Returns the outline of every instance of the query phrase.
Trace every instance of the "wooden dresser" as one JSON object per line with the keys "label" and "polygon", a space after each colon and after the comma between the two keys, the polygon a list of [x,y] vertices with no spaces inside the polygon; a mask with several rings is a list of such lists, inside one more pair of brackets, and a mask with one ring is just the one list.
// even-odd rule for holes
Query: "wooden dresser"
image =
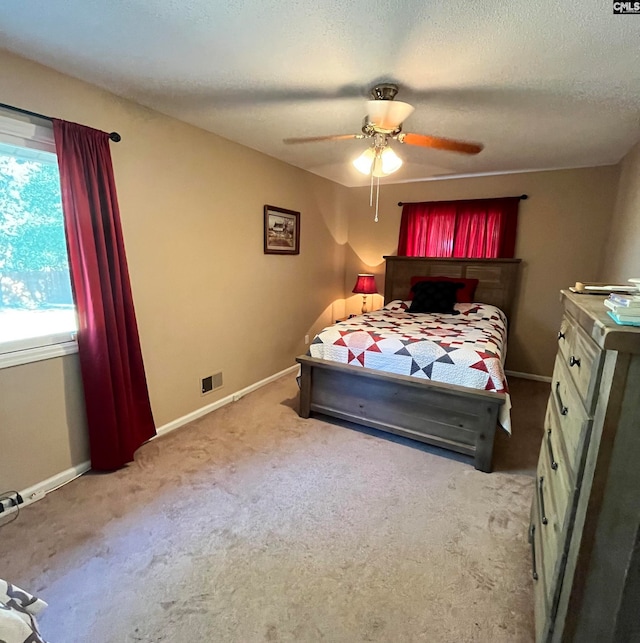
{"label": "wooden dresser", "polygon": [[536,639],[538,643],[569,641],[583,643],[640,642],[640,327],[619,326],[607,314],[601,297],[561,292],[564,314],[558,334],[558,347],[539,457],[529,536],[532,554],[532,573],[534,580]]}

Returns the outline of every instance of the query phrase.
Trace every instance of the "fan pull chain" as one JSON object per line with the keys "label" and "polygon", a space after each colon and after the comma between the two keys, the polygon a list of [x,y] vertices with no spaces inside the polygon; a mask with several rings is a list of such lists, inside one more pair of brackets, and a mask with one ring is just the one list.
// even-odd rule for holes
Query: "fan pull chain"
{"label": "fan pull chain", "polygon": [[379,193],[379,189],[380,177],[377,177],[376,201],[376,206],[374,222],[378,222],[378,213]]}
{"label": "fan pull chain", "polygon": [[370,192],[370,207],[374,206],[373,205],[373,191],[374,181],[373,172],[371,173]]}

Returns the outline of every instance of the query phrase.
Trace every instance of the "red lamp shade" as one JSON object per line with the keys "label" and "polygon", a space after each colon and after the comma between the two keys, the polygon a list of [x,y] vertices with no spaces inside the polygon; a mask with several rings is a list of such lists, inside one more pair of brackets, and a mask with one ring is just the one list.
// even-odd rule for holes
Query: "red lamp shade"
{"label": "red lamp shade", "polygon": [[354,287],[352,292],[358,294],[373,294],[377,293],[377,286],[376,288],[375,278],[373,274],[358,274],[356,283]]}

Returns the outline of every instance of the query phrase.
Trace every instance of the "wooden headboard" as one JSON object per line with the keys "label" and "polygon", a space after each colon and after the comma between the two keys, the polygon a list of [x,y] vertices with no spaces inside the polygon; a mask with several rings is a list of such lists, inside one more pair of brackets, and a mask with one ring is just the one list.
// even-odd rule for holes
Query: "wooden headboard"
{"label": "wooden headboard", "polygon": [[510,318],[513,308],[520,259],[484,259],[438,258],[384,256],[386,262],[384,304],[396,299],[407,300],[409,293],[411,276],[438,276],[472,278],[479,280],[475,295],[475,301],[497,306]]}

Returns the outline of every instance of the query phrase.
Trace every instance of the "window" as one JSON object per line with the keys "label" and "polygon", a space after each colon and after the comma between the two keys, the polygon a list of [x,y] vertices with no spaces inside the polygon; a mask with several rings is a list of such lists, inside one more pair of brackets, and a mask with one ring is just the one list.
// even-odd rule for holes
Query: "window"
{"label": "window", "polygon": [[58,168],[52,128],[35,124],[26,119],[8,117],[0,112],[0,368],[56,356],[75,351],[76,316],[72,298],[61,201]]}

